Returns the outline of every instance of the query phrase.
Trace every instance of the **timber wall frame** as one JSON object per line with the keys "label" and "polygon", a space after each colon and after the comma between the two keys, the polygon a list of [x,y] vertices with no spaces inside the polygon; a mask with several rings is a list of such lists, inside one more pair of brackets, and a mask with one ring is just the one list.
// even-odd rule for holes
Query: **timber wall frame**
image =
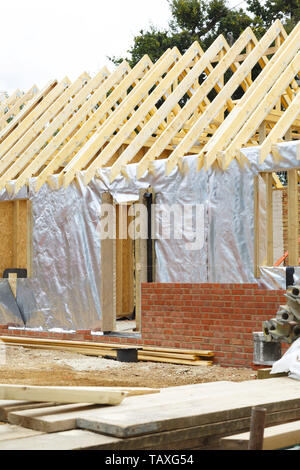
{"label": "timber wall frame", "polygon": [[197,41],[182,55],[176,47],[167,50],[155,64],[145,55],[133,69],[125,60],[112,73],[105,67],[92,78],[86,72],[72,83],[66,76],[62,81],[53,80],[40,92],[35,86],[25,94],[18,90],[10,97],[2,97],[0,104],[0,190],[4,188],[11,194],[15,194],[34,177],[34,186],[37,191],[47,182],[53,189],[68,186],[80,174],[87,185],[102,167],[110,167],[110,181],[115,180],[120,175],[127,176],[126,164],[137,163],[137,178],[153,170],[154,159],[164,159],[166,163],[166,175],[170,174],[177,165],[181,171],[189,171],[182,159],[186,154],[198,155],[199,169],[217,165],[226,170],[234,157],[243,165],[246,159],[241,152],[242,147],[259,146],[261,163],[271,153],[274,159],[278,158],[277,144],[288,134],[288,140],[299,140],[300,118],[299,114],[300,96],[298,81],[300,77],[300,22],[288,36],[278,19],[258,42],[251,28],[246,29],[231,47],[221,34],[204,53]]}

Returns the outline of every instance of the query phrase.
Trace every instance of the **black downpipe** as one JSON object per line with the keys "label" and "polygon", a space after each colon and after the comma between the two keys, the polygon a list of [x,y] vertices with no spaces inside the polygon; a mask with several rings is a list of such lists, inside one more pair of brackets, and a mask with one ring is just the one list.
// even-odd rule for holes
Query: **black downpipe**
{"label": "black downpipe", "polygon": [[147,211],[148,219],[148,227],[147,248],[147,282],[152,283],[153,281],[153,259],[152,232],[152,209],[153,197],[152,193],[146,193],[145,192],[144,197],[146,200]]}

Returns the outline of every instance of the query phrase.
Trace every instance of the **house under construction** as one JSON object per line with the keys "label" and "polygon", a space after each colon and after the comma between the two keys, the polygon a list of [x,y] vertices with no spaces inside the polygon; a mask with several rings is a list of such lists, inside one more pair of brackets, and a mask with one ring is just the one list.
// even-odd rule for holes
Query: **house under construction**
{"label": "house under construction", "polygon": [[[224,324],[238,335],[245,327],[240,318],[227,325],[226,317],[243,313],[238,310],[248,302],[248,335],[276,310],[282,291],[299,276],[299,193],[298,186],[300,166],[300,23],[288,35],[280,21],[276,21],[259,41],[249,27],[232,46],[220,35],[205,52],[196,41],[183,55],[177,48],[168,49],[155,64],[145,55],[133,69],[125,60],[112,73],[105,67],[92,78],[85,72],[73,83],[66,76],[62,81],[52,80],[41,92],[35,85],[26,94],[17,90],[13,95],[0,97],[0,325],[10,325],[9,333],[22,330],[74,335],[81,330],[89,330],[94,340],[103,338],[98,332],[115,332],[118,318],[135,318],[137,342],[153,341],[157,344],[180,348],[187,344],[218,349],[217,343],[208,342],[210,337],[224,339]],[[167,207],[191,207],[186,219],[191,228],[180,237],[161,238],[155,226],[172,227]],[[115,210],[115,237],[100,238],[99,231],[103,204],[110,204]],[[121,233],[135,218],[141,204],[148,215],[147,235],[130,237]],[[197,238],[201,229],[200,244],[191,248],[191,234]],[[163,328],[157,315],[170,333],[159,336]],[[188,331],[182,325],[189,318],[193,318]],[[213,321],[213,335],[205,335],[209,330]],[[214,301],[220,303],[209,314]],[[197,336],[193,344],[194,332],[203,329]],[[234,306],[226,296],[236,299]],[[150,210],[154,204],[160,211]],[[234,342],[238,350],[242,343]],[[205,317],[210,324],[201,323]]]}

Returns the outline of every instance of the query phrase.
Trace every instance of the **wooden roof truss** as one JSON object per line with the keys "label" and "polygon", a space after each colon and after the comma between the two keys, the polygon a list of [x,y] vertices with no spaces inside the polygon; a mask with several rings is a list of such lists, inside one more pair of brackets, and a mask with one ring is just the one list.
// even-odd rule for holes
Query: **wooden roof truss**
{"label": "wooden roof truss", "polygon": [[[258,42],[251,28],[246,29],[231,48],[221,34],[204,53],[197,41],[182,55],[177,48],[168,49],[154,65],[147,55],[132,69],[125,60],[111,73],[105,68],[91,78],[86,72],[72,83],[66,76],[62,81],[53,80],[40,92],[35,86],[24,95],[17,90],[11,97],[0,100],[0,189],[6,187],[9,192],[18,192],[34,176],[36,191],[46,182],[53,187],[67,186],[81,173],[87,185],[102,167],[109,167],[111,182],[120,174],[127,175],[126,164],[137,163],[137,178],[152,170],[155,159],[165,159],[167,176],[177,165],[181,171],[189,170],[182,160],[185,155],[193,154],[198,156],[198,169],[218,164],[225,170],[235,157],[243,165],[245,161],[241,149],[248,146],[259,145],[261,163],[271,151],[275,159],[280,158],[276,145],[283,139],[298,140],[300,131],[300,94],[299,90],[300,66],[300,22],[288,36],[278,19]],[[274,179],[275,186],[281,183]]]}

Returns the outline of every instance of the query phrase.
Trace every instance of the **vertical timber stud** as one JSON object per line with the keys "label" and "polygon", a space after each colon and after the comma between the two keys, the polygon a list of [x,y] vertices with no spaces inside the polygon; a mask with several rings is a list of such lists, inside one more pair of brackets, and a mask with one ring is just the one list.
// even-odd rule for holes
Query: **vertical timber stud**
{"label": "vertical timber stud", "polygon": [[16,268],[20,268],[19,249],[20,251],[20,234],[19,230],[20,230],[19,226],[20,216],[20,202],[19,200],[15,200],[14,202],[13,200],[13,267]]}
{"label": "vertical timber stud", "polygon": [[258,407],[253,407],[251,411],[250,428],[250,435],[249,439],[248,450],[263,450],[264,431],[265,423],[266,412],[266,408]]}
{"label": "vertical timber stud", "polygon": [[[255,278],[260,278],[260,236],[259,238],[260,226],[259,222],[260,218],[259,216],[260,210],[260,206],[259,202],[260,198],[260,193],[259,188],[260,184],[259,182],[260,176],[255,174],[254,179],[254,274]],[[266,123],[264,120],[259,127],[259,143],[261,144],[264,140],[266,136]]]}
{"label": "vertical timber stud", "polygon": [[259,278],[260,276],[259,261],[260,246],[259,233],[259,175],[255,175],[254,178],[254,274],[255,278]]}
{"label": "vertical timber stud", "polygon": [[273,266],[273,261],[274,263],[273,256],[273,178],[272,173],[266,173],[264,176],[266,187],[266,198],[267,232],[267,266]]}
{"label": "vertical timber stud", "polygon": [[[101,240],[101,300],[102,322],[102,331],[107,332],[114,331],[116,327],[116,278],[116,266],[116,242],[115,238],[108,238]],[[102,196],[102,204],[109,204],[113,205],[113,197],[108,193],[104,193]]]}
{"label": "vertical timber stud", "polygon": [[27,238],[26,242],[27,246],[27,277],[32,277],[32,254],[33,250],[32,245],[32,238],[33,224],[32,207],[32,203],[29,199],[26,203],[27,217]]}
{"label": "vertical timber stud", "polygon": [[298,177],[296,168],[288,171],[288,262],[289,266],[298,266],[299,256],[298,229]]}
{"label": "vertical timber stud", "polygon": [[[144,214],[138,214],[138,210],[136,204],[134,204],[134,218],[136,224],[137,218],[141,219],[140,220],[139,227],[136,225],[134,245],[135,257],[135,293],[136,331],[141,331],[142,322],[141,321],[141,283],[147,282],[147,238],[143,237],[143,233],[147,230],[147,220],[144,220]],[[147,191],[145,190],[140,190],[139,205],[143,204],[145,206],[144,196]],[[140,236],[137,234],[140,233]]]}

